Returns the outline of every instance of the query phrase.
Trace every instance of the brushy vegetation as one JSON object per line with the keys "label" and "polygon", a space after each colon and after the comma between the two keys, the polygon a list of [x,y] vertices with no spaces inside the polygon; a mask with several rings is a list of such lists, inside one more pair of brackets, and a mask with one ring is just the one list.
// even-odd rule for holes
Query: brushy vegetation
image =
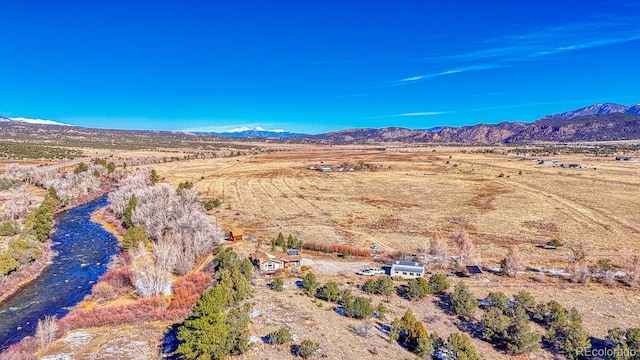
{"label": "brushy vegetation", "polygon": [[268,334],[268,340],[269,344],[276,345],[282,345],[290,342],[292,337],[290,330],[287,328],[280,328]]}
{"label": "brushy vegetation", "polygon": [[391,294],[394,290],[394,286],[393,281],[390,276],[381,276],[376,279],[371,279],[367,280],[363,286],[363,291],[370,294],[374,294],[387,295]]}
{"label": "brushy vegetation", "polygon": [[42,160],[65,159],[73,159],[85,156],[84,155],[83,151],[60,147],[56,147],[43,145],[32,142],[0,142],[0,158],[17,159],[35,159]]}
{"label": "brushy vegetation", "polygon": [[396,318],[392,322],[389,336],[392,341],[398,341],[407,345],[408,348],[419,356],[425,357],[432,352],[433,347],[432,340],[428,333],[427,329],[421,321],[417,320],[411,309],[408,309],[401,319]]}
{"label": "brushy vegetation", "polygon": [[351,256],[366,257],[370,257],[371,253],[369,249],[361,249],[346,245],[332,244],[325,244],[313,242],[305,242],[303,245],[303,249],[333,254],[341,254],[345,252]]}
{"label": "brushy vegetation", "polygon": [[19,237],[9,242],[7,249],[3,252],[0,252],[0,280],[4,279],[8,274],[16,270],[20,267],[30,263],[41,256],[42,252],[42,244],[49,236],[53,226],[53,213],[60,203],[54,188],[50,188],[42,203],[35,210],[28,214],[25,220],[23,229],[19,229],[18,223],[14,221],[7,221],[0,226],[3,234],[10,235],[15,235],[19,233]]}

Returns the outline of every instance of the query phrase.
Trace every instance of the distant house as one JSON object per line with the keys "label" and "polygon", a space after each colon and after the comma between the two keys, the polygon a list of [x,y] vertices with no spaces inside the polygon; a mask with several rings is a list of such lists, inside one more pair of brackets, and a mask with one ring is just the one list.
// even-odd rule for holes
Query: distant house
{"label": "distant house", "polygon": [[232,229],[229,234],[229,239],[232,241],[238,241],[243,239],[243,233],[242,229],[236,228],[234,229]]}
{"label": "distant house", "polygon": [[560,160],[546,159],[542,159],[544,160],[539,160],[539,164],[542,165],[561,165],[562,163],[562,161]]}
{"label": "distant house", "polygon": [[392,264],[390,274],[393,278],[393,276],[401,277],[406,279],[423,277],[424,273],[424,264],[420,262],[397,261],[393,261]]}
{"label": "distant house", "polygon": [[272,272],[281,269],[285,269],[291,267],[296,267],[300,266],[301,257],[298,249],[291,249],[287,253],[277,252],[257,252],[251,255],[249,260],[263,272]]}

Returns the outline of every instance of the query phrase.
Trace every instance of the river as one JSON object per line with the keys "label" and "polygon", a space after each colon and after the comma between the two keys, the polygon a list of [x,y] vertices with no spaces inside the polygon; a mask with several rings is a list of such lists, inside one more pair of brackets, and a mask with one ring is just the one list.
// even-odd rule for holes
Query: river
{"label": "river", "polygon": [[0,305],[0,352],[25,337],[34,335],[38,319],[42,319],[47,315],[54,315],[60,318],[89,293],[93,284],[106,270],[106,266],[112,256],[120,250],[117,239],[98,224],[91,221],[91,214],[108,203],[105,195],[93,201],[61,213],[57,218],[52,236],[54,250],[58,255],[53,259],[53,263],[36,279]]}

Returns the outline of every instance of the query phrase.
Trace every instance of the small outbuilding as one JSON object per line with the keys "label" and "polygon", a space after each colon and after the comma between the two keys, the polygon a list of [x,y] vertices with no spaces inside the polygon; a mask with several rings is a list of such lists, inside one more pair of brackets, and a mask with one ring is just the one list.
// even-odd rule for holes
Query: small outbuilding
{"label": "small outbuilding", "polygon": [[242,229],[236,228],[235,228],[231,230],[229,234],[229,239],[232,241],[238,241],[243,239],[243,233]]}
{"label": "small outbuilding", "polygon": [[393,277],[395,276],[407,279],[418,278],[424,276],[424,263],[419,262],[399,261],[393,261],[391,267],[390,275]]}

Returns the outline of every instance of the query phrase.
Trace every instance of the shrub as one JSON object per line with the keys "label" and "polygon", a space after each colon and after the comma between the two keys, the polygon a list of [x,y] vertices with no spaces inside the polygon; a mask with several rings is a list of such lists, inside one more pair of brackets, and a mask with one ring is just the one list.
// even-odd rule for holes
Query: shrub
{"label": "shrub", "polygon": [[289,329],[282,327],[268,334],[268,340],[269,344],[276,345],[280,345],[285,344],[291,341],[291,333]]}
{"label": "shrub", "polygon": [[432,290],[427,281],[423,278],[416,278],[408,281],[407,289],[405,293],[406,297],[410,300],[416,300],[420,299],[424,297],[432,292]]}
{"label": "shrub", "polygon": [[302,282],[302,286],[309,295],[314,294],[318,285],[318,283],[315,274],[312,272],[308,272],[308,273],[304,275]]}
{"label": "shrub", "polygon": [[514,301],[525,309],[528,310],[535,308],[536,304],[536,302],[534,298],[529,292],[523,290],[514,296]]}
{"label": "shrub", "polygon": [[608,331],[607,341],[612,344],[614,357],[615,360],[636,360],[631,354],[640,354],[640,328],[631,328],[624,330],[616,328]]}
{"label": "shrub", "polygon": [[34,244],[30,244],[26,239],[20,238],[21,239],[16,239],[10,242],[7,251],[19,264],[23,265],[31,262],[40,256],[42,252],[38,243]]}
{"label": "shrub", "polygon": [[346,245],[330,244],[326,244],[311,242],[304,242],[302,247],[307,250],[317,251],[327,253],[343,253],[344,251],[348,252],[350,256],[365,257],[370,257],[371,253],[369,249],[361,249]]}
{"label": "shrub", "polygon": [[128,227],[124,236],[122,243],[122,247],[127,250],[130,249],[136,249],[140,243],[145,244],[145,245],[149,243],[149,240],[146,228],[143,226],[134,226],[132,227]]}
{"label": "shrub", "polygon": [[547,243],[548,246],[559,247],[563,246],[564,245],[561,241],[561,240],[557,238],[553,238],[555,239],[552,239],[548,242]]}
{"label": "shrub", "polygon": [[317,297],[331,302],[334,302],[338,300],[340,296],[340,291],[336,282],[329,282],[317,290]]}
{"label": "shrub", "polygon": [[217,199],[213,199],[202,201],[202,203],[204,207],[207,211],[211,210],[216,207],[220,206],[222,204],[221,200],[216,198]]}
{"label": "shrub", "polygon": [[7,252],[3,252],[1,253],[0,254],[0,274],[5,275],[17,269],[19,265],[18,261],[17,261]]}
{"label": "shrub", "polygon": [[99,278],[99,282],[105,282],[111,285],[114,289],[126,291],[134,289],[131,280],[133,274],[132,270],[128,267],[123,267],[125,268],[111,269],[109,270],[103,275]]}
{"label": "shrub", "polygon": [[459,332],[451,333],[447,341],[446,347],[453,353],[455,359],[476,360],[481,360],[480,356],[477,353],[468,335]]}
{"label": "shrub", "polygon": [[367,280],[363,286],[363,291],[371,294],[375,294],[388,295],[392,293],[394,289],[393,285],[393,281],[390,276],[379,276],[376,280],[371,279]]}
{"label": "shrub", "polygon": [[31,337],[27,337],[20,341],[10,346],[5,350],[0,353],[0,360],[36,360],[39,358],[33,354],[37,346],[37,343],[35,339]]}
{"label": "shrub", "polygon": [[505,310],[508,306],[509,302],[509,300],[504,293],[500,292],[490,292],[486,298],[485,300],[487,301],[489,307],[496,307],[501,310]]}
{"label": "shrub", "polygon": [[46,315],[44,319],[38,320],[35,336],[37,340],[38,344],[41,349],[48,348],[55,339],[56,334],[57,330],[57,325],[55,316],[50,316]]}
{"label": "shrub", "polygon": [[375,310],[368,298],[362,297],[356,297],[353,302],[350,308],[352,308],[347,313],[347,315],[354,318],[359,319],[369,318],[373,316]]}
{"label": "shrub", "polygon": [[92,288],[92,294],[94,299],[99,300],[106,300],[112,298],[116,294],[115,290],[112,285],[107,282],[97,282]]}
{"label": "shrub", "polygon": [[383,303],[379,303],[377,307],[376,308],[376,312],[378,316],[380,319],[384,319],[387,312],[387,308],[386,307]]}
{"label": "shrub", "polygon": [[11,236],[19,233],[20,229],[20,228],[19,224],[15,221],[6,221],[1,224],[0,225],[0,236]]}
{"label": "shrub", "polygon": [[301,343],[297,348],[296,354],[301,357],[305,359],[316,355],[316,354],[320,348],[320,344],[312,340],[308,339],[304,339]]}
{"label": "shrub", "polygon": [[445,275],[441,274],[435,274],[430,277],[428,284],[430,287],[433,293],[441,293],[445,291],[450,288],[450,285]]}
{"label": "shrub", "polygon": [[409,349],[413,352],[421,356],[426,356],[431,352],[433,344],[431,339],[423,323],[416,319],[411,309],[408,309],[401,319],[394,319],[392,322],[389,336],[391,340],[403,342],[408,345]]}
{"label": "shrub", "polygon": [[80,162],[76,167],[74,170],[74,174],[78,175],[79,174],[83,172],[89,171],[88,170],[88,165],[83,162]]}
{"label": "shrub", "polygon": [[461,282],[456,285],[456,286],[450,298],[452,309],[455,314],[461,316],[468,316],[472,314],[478,306],[478,302],[474,295],[469,291],[467,286]]}
{"label": "shrub", "polygon": [[583,327],[581,316],[574,307],[568,312],[568,316],[559,318],[551,324],[546,335],[547,340],[557,352],[562,353],[570,359],[578,359],[585,351],[591,347],[590,337]]}
{"label": "shrub", "polygon": [[275,291],[280,292],[284,290],[283,287],[284,283],[282,279],[283,278],[277,277],[273,279],[271,283],[271,288]]}
{"label": "shrub", "polygon": [[491,306],[484,316],[482,321],[484,328],[482,334],[483,338],[501,347],[505,348],[510,352],[516,354],[528,353],[537,350],[540,346],[541,336],[530,329],[530,324],[529,317],[522,306],[518,306],[511,308],[507,306],[501,307],[501,303],[502,297],[506,298],[502,293],[492,293],[503,295],[496,297],[498,305]]}
{"label": "shrub", "polygon": [[191,273],[180,278],[172,284],[173,288],[174,296],[169,307],[170,310],[175,309],[191,310],[191,309],[200,298],[206,287],[212,280],[210,275],[199,272],[197,273]]}

